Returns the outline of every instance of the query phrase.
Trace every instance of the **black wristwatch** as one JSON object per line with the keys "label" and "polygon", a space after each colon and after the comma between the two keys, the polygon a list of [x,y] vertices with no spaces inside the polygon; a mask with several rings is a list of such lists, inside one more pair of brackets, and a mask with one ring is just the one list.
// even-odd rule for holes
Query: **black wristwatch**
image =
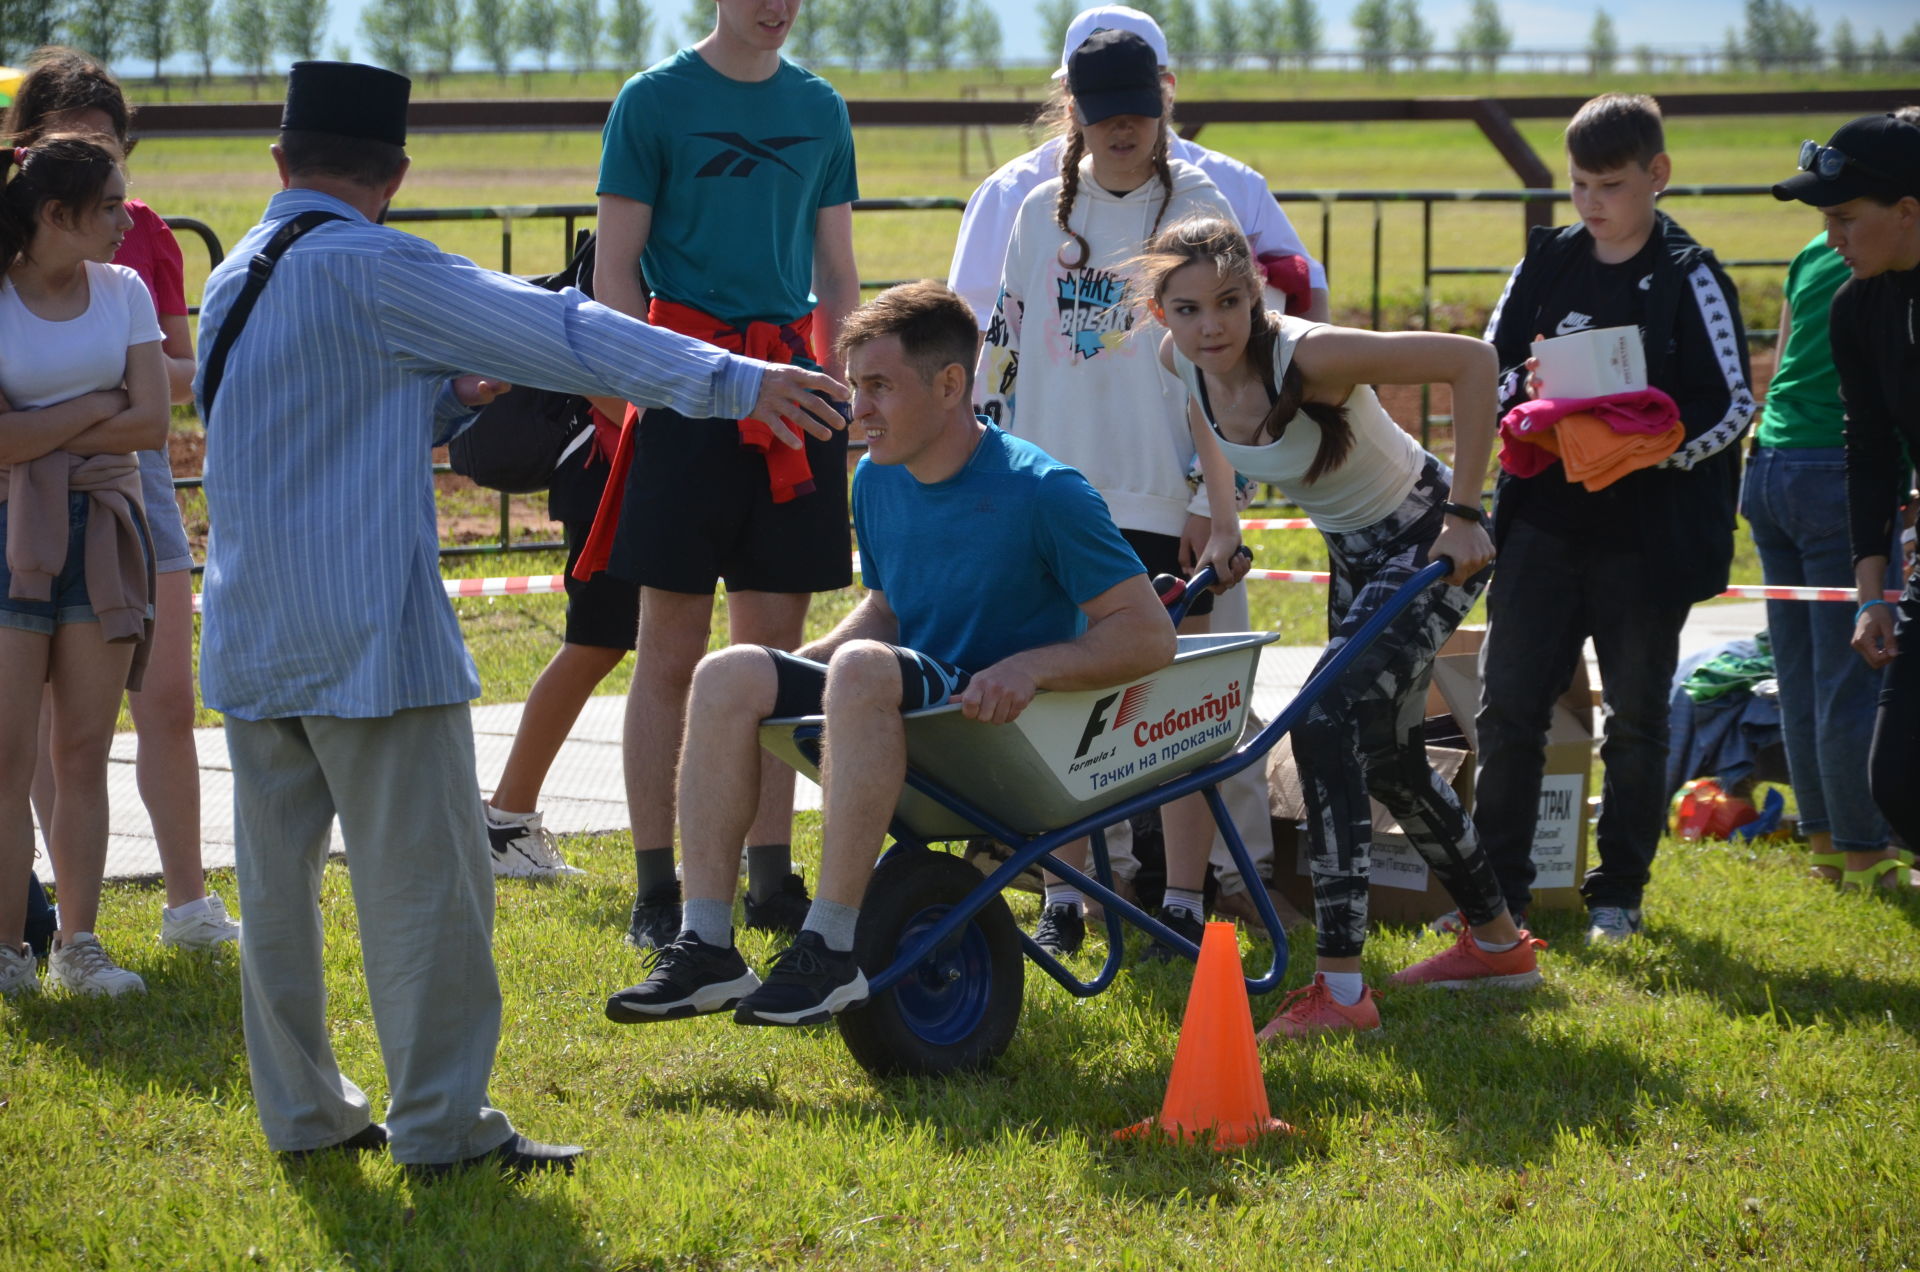
{"label": "black wristwatch", "polygon": [[1474,523],[1483,523],[1485,519],[1485,512],[1478,506],[1451,502],[1447,502],[1443,504],[1444,513]]}

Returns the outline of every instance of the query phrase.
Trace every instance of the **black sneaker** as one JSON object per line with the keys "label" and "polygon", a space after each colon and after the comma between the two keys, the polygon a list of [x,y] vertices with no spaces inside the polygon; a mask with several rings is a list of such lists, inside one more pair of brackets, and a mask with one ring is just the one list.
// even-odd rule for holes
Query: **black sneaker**
{"label": "black sneaker", "polygon": [[774,893],[763,901],[756,901],[749,892],[744,902],[745,927],[752,930],[773,932],[791,936],[799,933],[809,911],[811,900],[800,874],[788,873]]}
{"label": "black sneaker", "polygon": [[434,1183],[468,1170],[490,1167],[508,1179],[521,1179],[541,1170],[572,1174],[585,1150],[575,1145],[551,1144],[534,1141],[518,1133],[493,1150],[462,1160],[443,1163],[407,1163],[402,1166],[403,1173],[414,1183]]}
{"label": "black sneaker", "polygon": [[1057,959],[1073,955],[1081,949],[1085,938],[1085,922],[1081,910],[1072,904],[1063,902],[1045,907],[1035,932],[1035,940],[1041,949]]}
{"label": "black sneaker", "polygon": [[662,950],[675,941],[681,929],[681,890],[678,879],[663,885],[636,899],[632,908],[629,928],[625,938],[626,943],[638,950]]}
{"label": "black sneaker", "polygon": [[868,983],[852,952],[831,951],[817,932],[803,930],[789,947],[777,957],[763,985],[739,1001],[734,1014],[735,1023],[749,1025],[801,1026],[822,1023],[845,1009],[863,1004],[869,997]]}
{"label": "black sneaker", "polygon": [[[1163,906],[1155,914],[1155,918],[1178,935],[1186,938],[1198,945],[1204,936],[1205,922],[1184,910],[1175,910]],[[1168,962],[1187,958],[1184,952],[1156,939],[1146,952],[1145,959],[1150,962]]]}
{"label": "black sneaker", "polygon": [[762,983],[734,946],[709,945],[687,931],[659,950],[646,980],[612,995],[606,1002],[605,1015],[617,1023],[638,1023],[682,1018],[728,1010]]}

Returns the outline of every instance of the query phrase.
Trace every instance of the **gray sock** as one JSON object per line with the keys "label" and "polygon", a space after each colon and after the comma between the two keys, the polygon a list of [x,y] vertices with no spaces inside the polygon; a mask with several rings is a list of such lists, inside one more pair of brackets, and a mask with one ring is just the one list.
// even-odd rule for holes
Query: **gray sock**
{"label": "gray sock", "polygon": [[749,895],[755,902],[763,902],[780,891],[788,876],[793,872],[790,843],[777,843],[764,845],[749,845],[746,850]]}
{"label": "gray sock", "polygon": [[645,849],[634,849],[637,884],[637,896],[643,899],[652,893],[676,884],[673,847]]}
{"label": "gray sock", "polygon": [[690,932],[705,944],[726,948],[733,946],[733,906],[728,902],[712,899],[693,898],[685,901],[682,908],[682,932]]}
{"label": "gray sock", "polygon": [[818,933],[829,949],[838,952],[852,951],[859,912],[858,907],[850,907],[815,897],[801,929]]}

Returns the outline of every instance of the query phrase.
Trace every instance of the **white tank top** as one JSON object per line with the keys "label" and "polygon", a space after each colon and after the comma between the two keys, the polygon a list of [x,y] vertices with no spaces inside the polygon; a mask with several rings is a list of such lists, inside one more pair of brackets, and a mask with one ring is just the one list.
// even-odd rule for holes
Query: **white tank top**
{"label": "white tank top", "polygon": [[[1414,488],[1428,457],[1416,440],[1389,417],[1370,385],[1356,385],[1344,405],[1354,441],[1344,463],[1310,484],[1304,479],[1318,452],[1323,430],[1304,411],[1296,414],[1278,440],[1259,445],[1241,445],[1221,436],[1208,405],[1198,368],[1175,349],[1172,354],[1175,370],[1214,433],[1227,460],[1246,478],[1276,486],[1323,530],[1348,533],[1375,524],[1393,512]],[[1291,363],[1299,339],[1322,324],[1272,313],[1268,317],[1279,324],[1273,351],[1274,382],[1278,386]]]}

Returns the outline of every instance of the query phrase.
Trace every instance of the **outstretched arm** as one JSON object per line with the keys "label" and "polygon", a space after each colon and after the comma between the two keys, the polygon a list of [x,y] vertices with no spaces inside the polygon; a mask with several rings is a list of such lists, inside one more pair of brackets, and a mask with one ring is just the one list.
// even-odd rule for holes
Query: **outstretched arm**
{"label": "outstretched arm", "polygon": [[[1318,329],[1300,340],[1295,358],[1307,380],[1307,394],[1315,400],[1341,402],[1356,384],[1447,383],[1452,391],[1455,451],[1450,502],[1479,509],[1497,424],[1499,367],[1493,345],[1470,337],[1434,332],[1379,333],[1338,327]],[[1457,586],[1493,559],[1492,541],[1479,522],[1450,514],[1432,552],[1453,558],[1456,568],[1448,580]]]}

